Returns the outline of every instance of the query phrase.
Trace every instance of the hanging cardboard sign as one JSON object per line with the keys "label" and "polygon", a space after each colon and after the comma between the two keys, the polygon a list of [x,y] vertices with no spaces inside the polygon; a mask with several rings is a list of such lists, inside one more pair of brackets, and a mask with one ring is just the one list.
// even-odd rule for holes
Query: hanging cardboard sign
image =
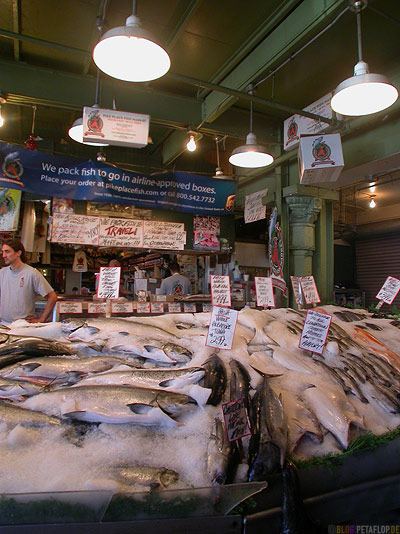
{"label": "hanging cardboard sign", "polygon": [[100,267],[100,271],[98,283],[96,298],[116,299],[119,297],[120,281],[121,271],[121,267]]}
{"label": "hanging cardboard sign", "polygon": [[314,310],[308,310],[301,337],[299,344],[299,348],[310,352],[314,352],[318,354],[322,354],[332,318],[333,317],[327,314],[318,312]]}
{"label": "hanging cardboard sign", "polygon": [[143,221],[141,220],[118,218],[99,217],[99,222],[100,226],[99,233],[99,246],[110,247],[137,248],[142,247],[143,235]]}
{"label": "hanging cardboard sign", "polygon": [[231,300],[230,283],[229,276],[225,275],[210,275],[211,299],[213,306],[224,306],[231,307]]}
{"label": "hanging cardboard sign", "polygon": [[257,306],[264,307],[275,307],[275,304],[273,290],[272,278],[268,277],[255,277],[256,296],[257,302]]}
{"label": "hanging cardboard sign", "polygon": [[148,248],[168,250],[183,250],[186,243],[186,232],[184,229],[184,223],[179,223],[164,221],[149,221],[145,220],[143,223],[143,248]]}
{"label": "hanging cardboard sign", "polygon": [[98,218],[90,216],[77,215],[70,213],[54,213],[52,220],[51,238],[49,239],[54,243],[62,243],[88,245],[98,246],[99,233]]}
{"label": "hanging cardboard sign", "polygon": [[400,280],[392,276],[388,276],[384,284],[381,288],[376,296],[381,302],[391,305],[398,293],[400,289]]}
{"label": "hanging cardboard sign", "polygon": [[248,421],[247,412],[245,405],[244,398],[240,398],[240,399],[228,402],[222,404],[222,408],[226,432],[229,442],[233,442],[251,434],[251,433]]}
{"label": "hanging cardboard sign", "polygon": [[244,219],[246,224],[260,220],[266,218],[266,206],[262,204],[262,198],[267,194],[268,190],[267,188],[260,191],[245,196],[245,200]]}
{"label": "hanging cardboard sign", "polygon": [[311,276],[306,276],[300,277],[300,281],[302,292],[303,292],[306,304],[320,303],[320,299],[315,282],[314,278],[311,274]]}
{"label": "hanging cardboard sign", "polygon": [[311,136],[301,137],[298,153],[298,159],[300,179],[300,183],[305,184],[309,184],[329,182],[333,182],[337,180],[343,170],[344,164],[340,134],[322,134],[318,136]]}
{"label": "hanging cardboard sign", "polygon": [[59,309],[59,313],[62,314],[82,314],[82,302],[68,301],[63,301],[65,302],[60,302],[58,303]]}
{"label": "hanging cardboard sign", "polygon": [[148,143],[149,126],[150,116],[145,114],[133,113],[122,111],[103,109],[95,107],[83,107],[83,142],[106,144],[138,148],[144,148]]}
{"label": "hanging cardboard sign", "polygon": [[237,310],[233,310],[229,308],[218,307],[214,306],[212,309],[212,313],[209,326],[206,344],[208,346],[225,350],[231,349],[233,343],[233,339],[239,312]]}

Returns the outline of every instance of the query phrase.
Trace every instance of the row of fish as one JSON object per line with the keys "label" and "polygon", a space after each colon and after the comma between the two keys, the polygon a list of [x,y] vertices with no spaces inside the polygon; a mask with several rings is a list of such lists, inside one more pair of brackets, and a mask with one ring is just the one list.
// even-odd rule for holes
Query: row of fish
{"label": "row of fish", "polygon": [[[300,350],[298,346],[306,312],[288,309],[261,311],[246,309],[240,311],[232,349],[216,351],[205,344],[210,314],[176,314],[147,318],[111,319],[71,319],[58,323],[31,325],[19,320],[0,333],[0,398],[0,419],[10,428],[31,424],[63,429],[87,423],[91,430],[79,442],[81,450],[86,450],[95,438],[105,445],[104,435],[112,435],[114,442],[122,432],[120,458],[105,461],[105,478],[92,487],[105,487],[111,479],[116,484],[145,484],[149,486],[220,484],[246,480],[263,480],[283,465],[286,455],[305,458],[346,449],[354,437],[369,430],[379,435],[400,425],[399,356],[396,351],[400,334],[396,325],[385,319],[375,319],[365,312],[327,306],[320,310],[332,315],[332,321],[324,351],[321,355]],[[229,443],[223,424],[221,403],[244,398],[251,436]],[[143,440],[141,454],[125,451],[122,446],[128,432]],[[143,442],[158,455],[152,457]],[[182,458],[186,451],[193,461]],[[0,462],[0,480],[4,468]]]}

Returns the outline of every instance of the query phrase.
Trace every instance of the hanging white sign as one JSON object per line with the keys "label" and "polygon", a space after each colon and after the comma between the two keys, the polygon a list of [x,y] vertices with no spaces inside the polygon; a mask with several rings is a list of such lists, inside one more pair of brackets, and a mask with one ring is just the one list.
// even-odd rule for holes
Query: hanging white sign
{"label": "hanging white sign", "polygon": [[384,303],[391,305],[396,297],[400,289],[400,280],[392,276],[388,276],[384,284],[375,297]]}
{"label": "hanging white sign", "polygon": [[213,306],[225,306],[230,307],[231,305],[230,281],[228,275],[210,275],[211,299]]}
{"label": "hanging white sign", "polygon": [[99,234],[98,217],[78,215],[70,213],[54,213],[52,219],[52,225],[50,241],[54,243],[63,243],[87,245],[98,245]]}
{"label": "hanging white sign", "polygon": [[121,267],[100,267],[100,271],[97,291],[96,298],[116,299],[119,297],[120,281],[121,271]]}
{"label": "hanging white sign", "polygon": [[265,189],[245,196],[245,200],[244,219],[246,224],[260,220],[266,218],[266,206],[262,204],[262,199],[267,193],[269,189]]}
{"label": "hanging white sign", "polygon": [[148,143],[149,125],[150,115],[91,107],[83,107],[83,142],[106,144],[139,148],[145,147]]}
{"label": "hanging white sign", "polygon": [[99,218],[100,224],[99,246],[112,247],[141,248],[143,239],[143,221],[139,220],[120,218],[114,218],[103,217]]}
{"label": "hanging white sign", "polygon": [[256,296],[257,302],[257,306],[264,307],[275,307],[275,304],[273,290],[272,278],[268,277],[255,277]]}
{"label": "hanging white sign", "polygon": [[318,354],[322,354],[332,318],[330,315],[312,310],[308,310],[305,322],[303,328],[299,344],[299,348],[310,352],[314,352]]}
{"label": "hanging white sign", "polygon": [[[296,114],[295,114],[284,121],[284,150],[288,151],[297,148],[301,135],[309,135],[316,134],[328,128],[329,124],[313,119]],[[332,93],[329,93],[315,102],[304,108],[304,110],[327,118],[332,118],[332,110],[330,103],[332,97]]]}
{"label": "hanging white sign", "polygon": [[186,233],[184,229],[184,223],[180,223],[159,221],[149,221],[145,220],[143,223],[143,248],[149,248],[167,250],[183,250],[186,243]]}
{"label": "hanging white sign", "polygon": [[239,311],[228,308],[218,307],[214,306],[212,309],[212,313],[210,321],[206,343],[207,346],[227,350],[231,349]]}

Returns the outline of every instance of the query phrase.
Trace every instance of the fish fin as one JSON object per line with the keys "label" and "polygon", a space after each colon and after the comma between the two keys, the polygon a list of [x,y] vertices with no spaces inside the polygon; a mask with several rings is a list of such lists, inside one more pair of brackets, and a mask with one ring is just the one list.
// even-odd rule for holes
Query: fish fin
{"label": "fish fin", "polygon": [[163,381],[162,381],[157,384],[161,387],[166,387],[173,386],[175,379],[168,379]]}
{"label": "fish fin", "polygon": [[277,377],[282,376],[285,374],[283,373],[265,373],[256,368],[251,365],[250,366],[250,367],[262,376],[273,377]]}
{"label": "fish fin", "polygon": [[133,413],[138,414],[145,414],[154,409],[154,407],[149,405],[137,403],[133,403],[131,404],[127,404],[127,406]]}
{"label": "fish fin", "polygon": [[21,366],[24,371],[31,372],[35,370],[40,367],[41,367],[41,364],[37,363],[22,363]]}

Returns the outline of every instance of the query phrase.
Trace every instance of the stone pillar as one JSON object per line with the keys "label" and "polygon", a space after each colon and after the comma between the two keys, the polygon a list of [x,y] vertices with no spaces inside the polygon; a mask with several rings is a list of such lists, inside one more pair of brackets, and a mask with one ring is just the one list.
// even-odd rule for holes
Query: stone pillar
{"label": "stone pillar", "polygon": [[293,195],[285,198],[289,208],[289,252],[290,274],[296,276],[305,276],[313,274],[312,265],[312,259],[315,249],[315,223],[322,208],[322,199],[311,196]]}

